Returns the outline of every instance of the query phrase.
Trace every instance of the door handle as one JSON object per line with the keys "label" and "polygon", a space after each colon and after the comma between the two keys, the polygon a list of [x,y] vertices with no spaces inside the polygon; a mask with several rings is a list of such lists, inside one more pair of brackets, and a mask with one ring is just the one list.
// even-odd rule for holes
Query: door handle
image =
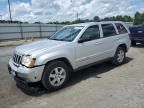
{"label": "door handle", "polygon": [[119,40],[121,38],[117,38],[114,40]]}
{"label": "door handle", "polygon": [[102,42],[97,42],[94,44],[98,45],[103,43]]}

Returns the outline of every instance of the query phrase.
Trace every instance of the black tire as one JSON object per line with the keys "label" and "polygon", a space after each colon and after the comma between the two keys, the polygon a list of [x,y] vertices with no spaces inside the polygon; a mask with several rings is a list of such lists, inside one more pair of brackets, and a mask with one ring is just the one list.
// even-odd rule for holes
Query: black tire
{"label": "black tire", "polygon": [[[126,52],[124,48],[122,47],[118,47],[114,57],[113,58],[112,63],[116,65],[120,65],[124,63],[126,60]],[[118,56],[119,58],[118,54],[120,53],[121,50],[124,54],[123,60],[121,61],[118,60]]]}
{"label": "black tire", "polygon": [[[69,79],[71,71],[71,68],[63,62],[61,61],[55,61],[48,63],[45,68],[43,73],[42,80],[41,80],[44,87],[49,91],[51,91],[59,89],[63,87]],[[49,78],[50,78],[50,74],[52,71],[53,70],[58,67],[62,67],[65,71],[66,74],[64,75],[66,76],[64,81],[61,85],[57,86],[53,86],[50,81]]]}
{"label": "black tire", "polygon": [[135,41],[131,41],[131,45],[134,46],[136,46],[136,42]]}

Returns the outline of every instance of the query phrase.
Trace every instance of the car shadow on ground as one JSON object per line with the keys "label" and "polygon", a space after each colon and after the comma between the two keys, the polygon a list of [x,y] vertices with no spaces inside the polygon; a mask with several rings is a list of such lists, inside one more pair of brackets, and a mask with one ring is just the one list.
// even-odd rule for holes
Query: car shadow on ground
{"label": "car shadow on ground", "polygon": [[[101,63],[90,67],[79,71],[72,74],[72,77],[71,77],[69,82],[66,87],[74,85],[84,80],[91,78],[91,77],[96,78],[103,78],[98,75],[108,72],[113,69],[117,67],[118,66],[113,65],[110,61],[106,61],[108,62]],[[127,57],[126,60],[125,64],[119,66],[122,66],[132,61],[133,59],[134,58]]]}
{"label": "car shadow on ground", "polygon": [[[93,77],[94,78],[103,78],[99,76],[100,74],[108,72],[113,69],[117,67],[118,66],[113,65],[110,61],[107,62],[101,63],[90,67],[85,69],[83,69],[79,71],[72,73],[71,77],[69,81],[64,88],[63,88],[59,90],[53,91],[49,91],[49,92],[44,89],[43,88],[40,92],[39,90],[38,93],[34,92],[36,93],[32,92],[30,93],[26,91],[21,90],[24,92],[24,93],[32,96],[40,96],[44,94],[54,93],[59,92],[64,89],[66,89],[70,87],[75,85],[75,84],[79,83],[84,80],[86,80]],[[121,65],[119,66],[121,66],[125,65],[133,60],[133,58],[127,57],[126,60],[125,64]]]}

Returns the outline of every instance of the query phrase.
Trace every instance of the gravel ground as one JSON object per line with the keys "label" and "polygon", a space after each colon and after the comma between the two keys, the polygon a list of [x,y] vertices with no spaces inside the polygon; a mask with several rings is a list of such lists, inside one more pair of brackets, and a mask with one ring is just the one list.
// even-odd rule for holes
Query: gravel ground
{"label": "gravel ground", "polygon": [[9,59],[14,49],[14,47],[0,47],[0,108],[40,108],[38,107],[45,108],[100,108],[144,108],[144,46],[139,45],[139,46],[131,48],[127,55],[127,61],[125,64],[118,67],[113,66],[112,64],[108,62],[104,63],[85,69],[73,74],[67,86],[61,90],[49,93],[45,93],[39,96],[30,96],[26,94],[16,87],[15,82],[12,77],[8,74],[7,65]]}

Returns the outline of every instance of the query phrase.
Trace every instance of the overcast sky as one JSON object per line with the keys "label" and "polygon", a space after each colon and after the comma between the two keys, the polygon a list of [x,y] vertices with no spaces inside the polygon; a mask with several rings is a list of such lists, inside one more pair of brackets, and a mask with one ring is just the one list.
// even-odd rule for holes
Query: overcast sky
{"label": "overcast sky", "polygon": [[[58,21],[62,21],[69,20],[69,21],[77,19],[76,18],[76,14],[78,11],[79,15],[79,18],[86,19],[86,18],[91,19],[95,16],[100,16],[101,18],[110,16],[123,15],[127,15],[134,16],[134,13],[137,11],[144,12],[144,0],[10,0],[11,3],[12,17],[14,20],[18,20],[32,22],[38,21],[45,22],[54,21],[57,19]],[[2,19],[9,19],[8,8],[7,0],[0,0],[0,15],[2,15]]]}

